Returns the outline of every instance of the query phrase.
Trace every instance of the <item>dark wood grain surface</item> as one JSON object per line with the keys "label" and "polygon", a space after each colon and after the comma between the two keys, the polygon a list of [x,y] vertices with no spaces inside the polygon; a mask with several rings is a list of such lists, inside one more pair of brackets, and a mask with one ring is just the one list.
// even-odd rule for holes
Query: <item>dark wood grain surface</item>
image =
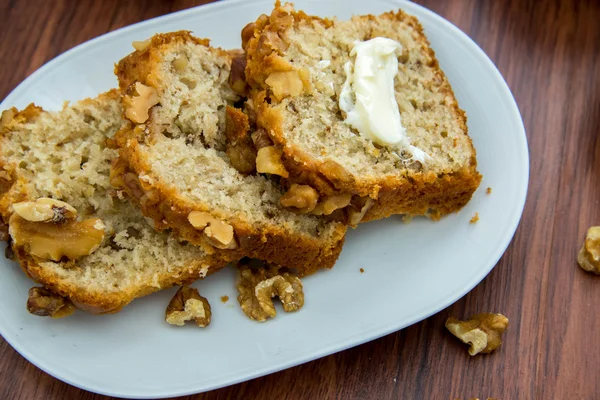
{"label": "dark wood grain surface", "polygon": [[[525,123],[531,158],[531,176],[528,198],[521,224],[508,250],[490,275],[459,302],[422,322],[359,347],[268,376],[193,397],[197,399],[394,399],[466,399],[471,397],[509,399],[600,399],[600,278],[581,271],[574,260],[589,225],[600,225],[600,2],[595,0],[418,0],[422,4],[451,21],[476,41],[496,64],[512,89]],[[50,59],[80,43],[110,31],[146,19],[208,2],[188,0],[104,0],[0,0],[0,99],[5,97],[17,84]],[[32,366],[0,338],[0,399],[27,399],[104,398],[64,384]],[[487,356],[470,357],[463,346],[442,328],[448,315],[463,317],[482,311],[502,312],[511,320],[501,351]]]}

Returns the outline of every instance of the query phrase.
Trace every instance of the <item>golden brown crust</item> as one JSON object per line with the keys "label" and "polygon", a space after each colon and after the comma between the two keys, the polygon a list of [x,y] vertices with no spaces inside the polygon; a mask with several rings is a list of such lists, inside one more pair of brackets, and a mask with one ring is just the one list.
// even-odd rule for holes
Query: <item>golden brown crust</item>
{"label": "golden brown crust", "polygon": [[120,156],[117,162],[113,164],[112,169],[117,174],[132,172],[135,176],[144,175],[149,176],[150,180],[136,181],[139,186],[145,193],[153,192],[156,200],[142,203],[140,193],[130,186],[125,185],[120,187],[137,206],[142,210],[143,214],[155,221],[155,229],[160,230],[171,229],[174,235],[201,247],[206,251],[231,261],[236,261],[244,257],[257,258],[279,265],[297,269],[302,277],[322,268],[332,268],[341,251],[345,234],[345,227],[340,224],[336,226],[336,231],[328,245],[324,245],[322,240],[313,237],[296,235],[292,236],[285,230],[273,225],[257,227],[239,218],[226,220],[234,229],[234,234],[238,244],[237,248],[229,250],[217,249],[207,242],[201,231],[193,227],[187,218],[191,211],[205,212],[221,220],[223,216],[215,214],[215,210],[210,210],[183,198],[172,188],[162,182],[153,172],[146,160],[138,142],[131,130],[118,132],[118,141],[121,145]]}
{"label": "golden brown crust", "polygon": [[[222,260],[207,258],[190,265],[179,274],[167,271],[158,276],[156,281],[160,287],[149,281],[145,285],[133,286],[117,292],[94,291],[73,285],[63,279],[53,270],[45,267],[32,257],[20,250],[15,249],[15,255],[21,267],[28,276],[54,293],[70,299],[77,308],[93,314],[111,314],[119,311],[133,300],[170,287],[193,282],[199,279],[203,270],[207,268],[210,275],[227,265]],[[77,268],[76,264],[71,268]]]}
{"label": "golden brown crust", "polygon": [[[311,185],[324,196],[346,193],[361,196],[368,196],[376,200],[365,216],[363,222],[386,217],[395,214],[427,215],[434,219],[459,210],[469,201],[481,180],[477,167],[475,152],[471,139],[467,137],[472,154],[469,165],[458,171],[449,171],[438,174],[406,170],[397,175],[389,175],[381,180],[364,177],[345,177],[343,168],[313,159],[292,143],[287,142],[283,130],[283,114],[275,108],[276,100],[269,93],[269,86],[264,82],[271,72],[287,70],[293,67],[281,56],[287,46],[285,42],[286,31],[302,21],[321,24],[326,28],[330,26],[331,22],[296,11],[288,5],[282,6],[278,2],[270,17],[262,16],[254,23],[254,33],[246,44],[247,58],[246,78],[251,87],[251,96],[256,108],[258,127],[266,129],[274,143],[283,149],[282,161],[290,176],[282,182],[288,186],[294,183]],[[441,82],[441,90],[453,99],[451,108],[463,132],[467,132],[466,115],[459,107],[449,82],[441,70],[420,24],[416,18],[399,10],[376,17],[371,15],[363,17],[373,20],[384,18],[404,22],[414,28],[422,50],[428,53],[431,64]]]}
{"label": "golden brown crust", "polygon": [[115,65],[114,72],[118,79],[120,89],[124,91],[132,84],[138,81],[145,85],[154,86],[152,81],[151,68],[161,56],[163,46],[175,43],[187,43],[191,42],[208,47],[211,42],[207,39],[200,39],[195,37],[188,31],[178,31],[174,32],[154,35],[149,41],[148,45],[142,50],[137,50],[121,60]]}

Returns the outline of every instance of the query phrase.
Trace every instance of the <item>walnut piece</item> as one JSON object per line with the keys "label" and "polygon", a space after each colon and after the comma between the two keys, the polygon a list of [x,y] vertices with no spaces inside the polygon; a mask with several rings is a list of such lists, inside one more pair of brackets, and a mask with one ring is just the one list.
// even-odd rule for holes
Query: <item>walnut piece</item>
{"label": "walnut piece", "polygon": [[74,219],[77,215],[76,209],[67,203],[62,201],[49,198],[40,198],[35,201],[31,201],[15,203],[13,205],[13,211],[24,219],[31,222],[48,222],[61,223],[69,219]]}
{"label": "walnut piece", "polygon": [[279,101],[286,97],[290,96],[293,97],[298,96],[304,92],[304,83],[300,73],[296,70],[291,71],[279,71],[271,73],[265,81],[266,84],[269,85],[275,98]]}
{"label": "walnut piece", "polygon": [[12,108],[4,110],[0,115],[0,128],[7,125],[10,122],[14,119],[15,115],[17,115],[18,111],[15,107],[12,107]]}
{"label": "walnut piece", "polygon": [[145,50],[150,44],[151,42],[148,38],[147,40],[141,41],[133,41],[132,44],[133,48],[138,51],[142,51]]}
{"label": "walnut piece", "polygon": [[189,64],[189,60],[185,54],[179,54],[171,63],[176,72],[182,72],[184,71],[188,68]]}
{"label": "walnut piece", "polygon": [[472,316],[466,321],[461,321],[452,317],[448,318],[445,325],[448,330],[455,336],[465,343],[471,346],[468,351],[471,356],[481,353],[489,353],[499,348],[502,343],[501,337],[508,326],[508,318],[501,314],[487,313],[482,313]]}
{"label": "walnut piece", "polygon": [[289,177],[289,174],[281,160],[283,153],[282,149],[281,149],[276,146],[269,146],[258,149],[256,161],[256,168],[257,172],[278,175],[285,178]]}
{"label": "walnut piece", "polygon": [[205,237],[210,244],[220,249],[233,249],[237,248],[237,243],[235,239],[234,231],[232,226],[214,217],[209,213],[198,211],[193,211],[188,214],[188,220],[195,229],[202,230]]}
{"label": "walnut piece", "polygon": [[49,316],[55,318],[61,318],[72,314],[76,309],[69,299],[63,297],[55,294],[43,287],[32,287],[29,291],[29,296],[27,302],[27,310],[32,314],[39,316]]}
{"label": "walnut piece", "polygon": [[159,98],[156,89],[145,85],[139,82],[135,82],[135,89],[137,95],[133,94],[132,96],[125,96],[123,100],[125,108],[125,116],[133,122],[136,123],[143,123],[147,121],[149,117],[149,109],[159,103]]}
{"label": "walnut piece", "polygon": [[317,191],[310,186],[306,185],[292,184],[288,191],[281,196],[279,202],[283,207],[299,213],[308,213],[314,210],[317,205],[318,199],[319,197]]}
{"label": "walnut piece", "polygon": [[351,200],[352,196],[351,194],[341,194],[339,195],[334,195],[326,197],[323,201],[318,203],[314,209],[312,210],[312,214],[319,215],[331,215],[335,210],[342,209],[349,205]]}
{"label": "walnut piece", "polygon": [[238,301],[243,311],[250,319],[263,322],[268,318],[272,318],[276,316],[276,311],[272,299],[276,295],[281,301],[285,312],[291,312],[299,310],[304,305],[304,299],[303,286],[301,280],[296,276],[287,272],[281,274],[277,274],[276,269],[272,269],[262,267],[257,269],[252,269],[247,266],[241,266],[238,270],[238,276],[236,284],[238,292]]}
{"label": "walnut piece", "polygon": [[45,259],[59,261],[64,257],[73,260],[90,254],[100,246],[105,236],[105,226],[99,218],[92,218],[79,222],[74,219],[66,220],[60,223],[51,222],[33,222],[27,220],[14,212],[9,221],[9,232],[15,247],[25,247],[31,255]]}
{"label": "walnut piece", "polygon": [[596,274],[600,274],[600,226],[588,228],[586,239],[581,249],[578,254],[577,260],[581,268],[588,272],[592,272]]}
{"label": "walnut piece", "polygon": [[259,128],[259,129],[252,133],[251,136],[252,141],[256,149],[259,150],[262,148],[266,147],[273,146],[273,143],[270,137],[265,129],[261,128]]}
{"label": "walnut piece", "polygon": [[181,286],[169,303],[165,313],[165,321],[172,325],[183,326],[188,321],[194,320],[198,327],[205,327],[209,325],[211,321],[211,308],[208,300],[200,295],[197,289],[187,286]]}
{"label": "walnut piece", "polygon": [[249,41],[253,38],[254,34],[255,27],[255,23],[251,22],[246,25],[242,30],[241,35],[242,47],[245,51]]}
{"label": "walnut piece", "polygon": [[247,96],[247,84],[245,75],[246,61],[246,56],[244,50],[231,50],[228,52],[232,59],[232,62],[228,82],[232,90],[238,94],[242,96]]}
{"label": "walnut piece", "polygon": [[361,221],[367,212],[374,204],[374,200],[369,197],[360,197],[350,203],[348,210],[348,224],[352,227],[356,227]]}

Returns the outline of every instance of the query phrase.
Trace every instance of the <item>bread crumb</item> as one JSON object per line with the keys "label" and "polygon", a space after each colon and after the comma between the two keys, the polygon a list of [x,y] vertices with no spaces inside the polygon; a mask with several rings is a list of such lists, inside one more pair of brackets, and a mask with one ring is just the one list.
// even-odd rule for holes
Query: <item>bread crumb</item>
{"label": "bread crumb", "polygon": [[229,300],[229,296],[225,295],[226,296],[221,296],[221,298],[220,298],[223,303],[225,303]]}
{"label": "bread crumb", "polygon": [[478,212],[475,212],[474,216],[470,219],[469,223],[472,224],[477,223],[479,219],[479,215]]}
{"label": "bread crumb", "polygon": [[406,224],[410,223],[412,221],[413,217],[412,215],[408,214],[404,214],[402,217],[402,222]]}
{"label": "bread crumb", "polygon": [[362,268],[360,268],[360,273],[364,273],[364,269]]}
{"label": "bread crumb", "polygon": [[492,188],[490,187],[489,186],[486,190],[486,194],[488,194],[488,195],[492,193]]}

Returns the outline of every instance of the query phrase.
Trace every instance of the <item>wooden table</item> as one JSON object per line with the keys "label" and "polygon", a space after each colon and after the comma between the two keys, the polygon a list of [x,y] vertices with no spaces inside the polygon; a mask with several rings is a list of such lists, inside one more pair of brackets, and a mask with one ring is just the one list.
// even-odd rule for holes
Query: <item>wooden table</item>
{"label": "wooden table", "polygon": [[[451,21],[473,38],[498,66],[512,90],[525,121],[531,156],[531,177],[527,204],[516,236],[498,265],[481,284],[457,303],[422,322],[378,340],[292,369],[194,397],[200,399],[272,399],[295,398],[383,399],[392,398],[415,399],[495,398],[506,399],[600,399],[600,277],[583,272],[576,264],[576,255],[589,225],[600,225],[600,2],[593,0],[418,0],[422,4]],[[0,0],[0,98],[4,98],[18,83],[50,59],[84,41],[130,24],[208,1],[178,0],[33,1]],[[0,338],[0,398],[47,399],[83,398],[90,399],[104,398],[66,385],[32,366]],[[502,312],[511,320],[502,349],[494,354],[470,357],[463,346],[443,329],[447,316],[463,317],[482,311]]]}

